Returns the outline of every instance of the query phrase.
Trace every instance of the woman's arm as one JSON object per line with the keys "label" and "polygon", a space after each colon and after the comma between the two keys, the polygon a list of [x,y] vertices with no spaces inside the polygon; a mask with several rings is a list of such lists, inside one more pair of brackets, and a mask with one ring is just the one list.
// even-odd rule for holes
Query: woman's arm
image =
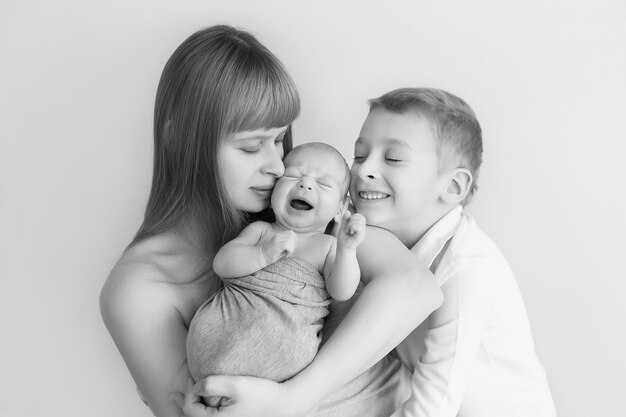
{"label": "woman's arm", "polygon": [[395,347],[433,311],[439,307],[443,300],[441,291],[433,276],[397,238],[387,231],[377,228],[368,227],[366,238],[357,251],[364,279],[370,281],[343,321],[328,341],[324,344],[313,362],[295,377],[281,384],[273,384],[268,381],[242,377],[210,377],[197,384],[195,390],[202,395],[219,395],[230,397],[233,405],[222,408],[216,415],[249,416],[285,416],[304,415],[315,408],[328,396],[377,362]]}
{"label": "woman's arm", "polygon": [[173,394],[186,392],[187,380],[190,376],[186,360],[186,342],[187,330],[183,318],[175,307],[177,296],[173,289],[167,284],[157,281],[153,278],[160,274],[158,270],[144,265],[128,265],[115,268],[101,292],[100,303],[102,317],[138,388],[153,413],[158,417],[181,416],[181,409],[172,400]]}

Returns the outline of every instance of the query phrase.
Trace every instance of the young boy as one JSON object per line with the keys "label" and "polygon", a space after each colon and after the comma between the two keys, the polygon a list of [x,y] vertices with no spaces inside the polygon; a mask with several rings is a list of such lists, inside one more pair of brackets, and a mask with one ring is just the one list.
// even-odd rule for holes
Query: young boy
{"label": "young boy", "polygon": [[[214,272],[222,278],[225,287],[199,308],[190,326],[187,341],[188,364],[192,375],[197,381],[209,375],[249,375],[283,381],[296,374],[313,360],[319,347],[323,319],[328,313],[329,295],[338,300],[347,300],[355,293],[361,273],[356,258],[356,249],[365,237],[365,220],[362,215],[352,215],[342,225],[337,239],[324,233],[329,222],[342,214],[350,177],[349,168],[340,153],[330,146],[322,143],[308,143],[295,148],[284,158],[285,174],[277,181],[270,201],[277,220],[273,223],[255,222],[246,227],[239,236],[222,247],[213,259]],[[214,405],[215,398],[208,401]]]}
{"label": "young boy", "polygon": [[370,111],[356,143],[350,193],[356,211],[366,217],[368,223],[392,231],[434,273],[444,294],[444,303],[395,350],[413,373],[411,398],[393,416],[453,417],[554,416],[555,412],[545,373],[535,354],[529,323],[517,284],[503,256],[492,241],[478,228],[475,221],[464,209],[474,194],[482,155],[481,129],[471,108],[461,99],[443,91],[432,89],[398,89],[371,101]]}

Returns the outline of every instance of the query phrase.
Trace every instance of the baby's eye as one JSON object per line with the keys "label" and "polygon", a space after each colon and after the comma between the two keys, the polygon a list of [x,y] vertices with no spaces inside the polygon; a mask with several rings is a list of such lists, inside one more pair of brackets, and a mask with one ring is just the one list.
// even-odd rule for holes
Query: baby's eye
{"label": "baby's eye", "polygon": [[330,182],[324,181],[319,181],[318,179],[317,183],[321,186],[328,188],[332,188],[332,184]]}
{"label": "baby's eye", "polygon": [[402,159],[399,158],[394,156],[387,156],[386,155],[385,160],[391,163],[397,163],[402,162]]}
{"label": "baby's eye", "polygon": [[366,156],[362,155],[355,155],[354,158],[354,162],[361,162],[365,160],[366,158]]}

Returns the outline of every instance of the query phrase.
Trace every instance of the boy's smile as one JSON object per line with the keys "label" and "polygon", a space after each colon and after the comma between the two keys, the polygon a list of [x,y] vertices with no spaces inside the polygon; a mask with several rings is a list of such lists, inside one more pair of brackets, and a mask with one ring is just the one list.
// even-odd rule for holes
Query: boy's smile
{"label": "boy's smile", "polygon": [[390,196],[389,194],[375,191],[370,191],[362,190],[358,192],[361,199],[368,200],[379,200],[389,198]]}
{"label": "boy's smile", "polygon": [[427,120],[412,111],[397,113],[379,107],[371,111],[364,123],[355,145],[354,161],[351,170],[352,176],[350,192],[356,211],[364,215],[368,224],[384,228],[398,236],[408,246],[414,244],[440,216],[440,197],[444,184],[438,172],[439,165],[434,132]]}

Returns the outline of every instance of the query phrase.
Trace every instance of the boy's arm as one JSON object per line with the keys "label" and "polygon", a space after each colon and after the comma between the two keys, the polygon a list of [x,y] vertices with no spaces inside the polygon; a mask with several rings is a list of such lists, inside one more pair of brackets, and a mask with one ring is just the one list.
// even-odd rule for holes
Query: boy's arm
{"label": "boy's arm", "polygon": [[343,219],[336,241],[334,240],[326,260],[324,267],[324,273],[327,291],[334,300],[341,301],[345,301],[351,298],[357,289],[360,280],[361,274],[356,252],[358,247],[365,237],[366,226],[364,217],[359,214],[354,214]]}
{"label": "boy's arm", "polygon": [[439,309],[432,313],[428,319],[428,328],[424,340],[425,351],[415,365],[412,381],[412,392],[410,398],[401,409],[396,412],[392,417],[424,417],[431,416],[452,417],[456,416],[464,396],[481,341],[480,337],[495,296],[492,274],[489,270],[477,262],[455,272],[441,287],[444,295],[444,303]]}
{"label": "boy's arm", "polygon": [[380,360],[397,345],[433,311],[442,304],[442,294],[433,276],[399,240],[389,232],[382,229],[368,227],[367,236],[357,252],[362,274],[370,281],[343,321],[328,341],[324,344],[311,364],[293,378],[280,384],[258,378],[217,376],[204,379],[197,384],[194,391],[204,396],[219,395],[228,396],[232,401],[231,405],[221,408],[221,415],[246,416],[302,416],[314,409],[331,394]]}
{"label": "boy's arm", "polygon": [[295,234],[289,232],[277,233],[270,239],[264,239],[265,234],[271,233],[271,224],[264,222],[258,221],[249,225],[234,239],[224,245],[216,254],[213,261],[213,271],[223,279],[235,278],[251,274],[274,262],[286,254],[292,252],[295,247]]}

